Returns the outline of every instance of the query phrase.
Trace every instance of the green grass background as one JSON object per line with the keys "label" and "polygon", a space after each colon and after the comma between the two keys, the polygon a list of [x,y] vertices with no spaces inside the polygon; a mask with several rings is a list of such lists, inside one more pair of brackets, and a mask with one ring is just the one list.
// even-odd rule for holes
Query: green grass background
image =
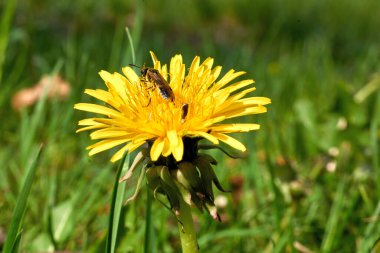
{"label": "green grass background", "polygon": [[[211,152],[220,161],[215,170],[224,186],[230,188],[231,177],[244,177],[242,199],[235,204],[231,194],[216,194],[227,197],[228,205],[219,211],[226,220],[219,224],[205,214],[195,213],[201,252],[368,252],[380,235],[379,215],[380,207],[379,125],[380,119],[380,1],[372,0],[313,0],[309,1],[243,0],[203,0],[87,1],[28,1],[2,0],[0,6],[0,248],[3,243],[22,184],[30,155],[43,142],[44,147],[28,201],[20,248],[21,252],[67,251],[72,252],[104,252],[109,209],[116,167],[108,162],[112,151],[89,158],[85,149],[91,142],[87,134],[75,134],[77,121],[89,115],[72,109],[75,102],[94,101],[83,94],[84,88],[105,88],[97,72],[103,69],[112,72],[132,62],[131,50],[125,31],[125,25],[130,28],[136,53],[136,65],[151,64],[148,51],[153,50],[162,62],[168,62],[174,54],[181,53],[188,65],[194,56],[214,57],[217,65],[222,65],[225,73],[230,68],[247,71],[246,77],[256,79],[256,95],[270,97],[272,101],[267,114],[243,118],[243,122],[258,122],[263,125],[260,131],[236,136],[248,146],[247,156],[240,160],[232,160],[217,152]],[[15,91],[37,82],[42,75],[57,72],[71,83],[71,94],[66,101],[41,101],[36,105],[21,112],[14,112],[9,104]],[[116,252],[143,252],[146,214],[146,186],[133,203],[123,207]],[[152,221],[150,252],[180,252],[180,246],[176,222],[172,215],[155,201],[150,212]],[[134,185],[129,185],[126,193],[132,194]]]}

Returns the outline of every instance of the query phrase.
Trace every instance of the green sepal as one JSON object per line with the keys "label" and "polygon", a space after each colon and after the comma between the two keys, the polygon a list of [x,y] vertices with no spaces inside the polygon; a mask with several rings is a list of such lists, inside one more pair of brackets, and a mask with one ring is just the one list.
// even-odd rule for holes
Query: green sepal
{"label": "green sepal", "polygon": [[205,188],[205,192],[204,192],[206,199],[207,200],[212,203],[214,202],[214,196],[212,186],[213,176],[214,178],[213,170],[211,165],[208,160],[203,157],[205,156],[199,155],[194,161],[194,163],[198,169],[200,173],[200,177],[204,188]]}
{"label": "green sepal", "polygon": [[193,200],[192,195],[188,188],[186,188],[183,184],[178,181],[175,181],[176,184],[183,200],[185,203],[191,206],[193,204]]}
{"label": "green sepal", "polygon": [[160,178],[157,167],[149,167],[148,169],[147,167],[145,174],[146,174],[147,182],[148,186],[154,191],[160,186]]}
{"label": "green sepal", "polygon": [[217,162],[211,155],[207,154],[199,154],[198,157],[200,157],[204,160],[208,162],[213,165],[217,165]]}
{"label": "green sepal", "polygon": [[178,211],[180,207],[180,203],[179,198],[181,197],[179,193],[179,190],[170,174],[168,167],[164,166],[156,166],[159,167],[159,174],[161,179],[161,186],[167,197],[170,203],[172,209],[176,212]]}
{"label": "green sepal", "polygon": [[232,154],[228,151],[227,151],[219,145],[211,144],[201,144],[203,145],[198,145],[198,149],[201,150],[217,149],[222,151],[225,154],[231,158],[236,159],[240,159],[245,157],[241,154]]}
{"label": "green sepal", "polygon": [[182,162],[178,164],[178,169],[172,171],[178,181],[182,184],[188,189],[197,189],[201,188],[200,176],[194,164],[193,164],[189,162]]}
{"label": "green sepal", "polygon": [[218,214],[216,206],[214,204],[210,204],[206,203],[205,205],[208,212],[213,219],[219,221],[220,223],[221,219],[219,214]]}
{"label": "green sepal", "polygon": [[[204,168],[209,171],[205,172],[208,176],[212,177],[212,180],[215,185],[219,191],[220,190],[222,192],[232,192],[229,190],[225,190],[218,179],[211,165],[207,166]],[[199,157],[203,160],[205,160],[214,165],[216,164],[216,160],[211,156],[207,154],[201,154],[197,157]],[[202,171],[200,171],[201,173],[202,175]]]}

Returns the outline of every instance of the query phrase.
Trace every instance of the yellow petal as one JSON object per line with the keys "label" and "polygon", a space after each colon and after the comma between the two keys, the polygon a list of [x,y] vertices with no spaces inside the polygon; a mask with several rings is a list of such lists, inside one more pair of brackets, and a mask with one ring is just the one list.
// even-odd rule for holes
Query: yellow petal
{"label": "yellow petal", "polygon": [[246,150],[246,147],[240,142],[232,137],[229,136],[224,134],[218,133],[212,133],[215,137],[229,145],[234,148],[239,150],[243,152]]}
{"label": "yellow petal", "polygon": [[114,97],[108,92],[103,90],[98,89],[96,90],[89,89],[86,89],[84,93],[85,93],[89,95],[107,103],[112,102],[114,101]]}
{"label": "yellow petal", "polygon": [[96,121],[103,124],[110,126],[119,127],[127,129],[135,129],[136,127],[135,123],[137,123],[129,119],[124,117],[120,117],[118,118],[95,118]]}
{"label": "yellow petal", "polygon": [[152,59],[153,63],[157,62],[158,60],[156,56],[153,51],[149,51]]}
{"label": "yellow petal", "polygon": [[251,105],[255,104],[260,105],[266,105],[271,103],[271,99],[270,99],[266,97],[249,97],[251,98],[247,98],[239,100],[239,102],[242,102],[246,104],[251,104]]}
{"label": "yellow petal", "polygon": [[150,152],[151,160],[153,161],[157,161],[157,160],[160,156],[163,150],[164,146],[165,143],[163,139],[159,138],[155,140],[151,148]]}
{"label": "yellow petal", "polygon": [[[133,78],[131,83],[130,80],[132,79],[128,79],[118,73],[114,73],[113,76],[112,87],[111,91],[114,90],[116,91],[117,95],[124,99],[128,98],[126,96],[126,91],[129,87],[130,89],[133,83],[134,84],[139,83],[139,79],[138,79]],[[135,75],[131,74],[131,75],[135,76],[136,74]],[[111,86],[111,84],[108,85]]]}
{"label": "yellow petal", "polygon": [[[232,96],[229,95],[231,94],[227,92],[229,91],[225,91],[226,94],[222,98],[226,99],[224,100],[218,100],[217,103],[219,103],[218,111],[220,112],[224,110],[225,109],[231,110],[232,109],[231,107],[237,104],[234,103],[240,103],[241,100],[239,100],[247,94],[257,89],[254,87],[242,91]],[[226,89],[222,90],[223,91]]]}
{"label": "yellow petal", "polygon": [[200,58],[201,57],[197,56],[194,58],[189,70],[189,75],[193,74],[199,67],[200,62]]}
{"label": "yellow petal", "polygon": [[154,136],[148,133],[140,133],[136,134],[136,132],[133,136],[133,142],[144,142],[149,139],[153,138]]}
{"label": "yellow petal", "polygon": [[177,131],[175,130],[170,130],[168,131],[167,132],[167,137],[170,143],[170,146],[174,147],[178,145],[179,139],[177,133]]}
{"label": "yellow petal", "polygon": [[86,148],[91,150],[89,153],[90,157],[91,156],[100,152],[107,150],[124,143],[128,141],[124,139],[106,139],[108,140],[103,140],[96,143]]}
{"label": "yellow petal", "polygon": [[91,125],[102,124],[98,122],[93,118],[88,118],[86,119],[80,120],[78,123],[78,125],[83,126],[83,125],[86,126]]}
{"label": "yellow petal", "polygon": [[85,103],[79,103],[74,105],[74,108],[79,110],[91,112],[100,114],[105,115],[111,117],[111,116],[116,117],[121,117],[120,112],[117,111],[113,109],[103,106],[95,104]]}
{"label": "yellow petal", "polygon": [[76,133],[82,132],[84,131],[93,130],[106,127],[107,126],[101,125],[92,125],[94,126],[89,126],[81,128],[77,130],[76,129]]}
{"label": "yellow petal", "polygon": [[128,150],[129,153],[133,152],[135,150],[141,146],[142,145],[146,143],[146,141],[141,141],[137,142],[132,142],[127,144],[126,146]]}
{"label": "yellow petal", "polygon": [[204,121],[202,125],[203,128],[206,128],[210,126],[215,123],[222,121],[227,118],[226,117],[225,115],[218,116],[216,115],[212,118]]}
{"label": "yellow petal", "polygon": [[122,68],[122,71],[123,73],[127,78],[130,82],[132,84],[136,84],[140,82],[140,78],[131,67],[127,66],[129,67],[126,67]]}
{"label": "yellow petal", "polygon": [[226,117],[227,118],[232,118],[237,117],[254,114],[258,114],[267,112],[267,108],[266,108],[262,106],[255,106],[253,107],[244,107],[232,110],[224,111],[223,113]]}
{"label": "yellow petal", "polygon": [[108,81],[108,83],[112,83],[113,79],[113,78],[112,74],[106,71],[102,70],[99,73],[99,74],[103,80],[107,83]]}
{"label": "yellow petal", "polygon": [[229,71],[214,85],[219,89],[221,88],[234,79],[246,73],[246,72],[241,71],[239,72],[235,72],[233,69]]}
{"label": "yellow petal", "polygon": [[222,68],[221,66],[217,66],[212,70],[211,74],[213,78],[213,82],[212,80],[213,83],[219,76],[221,72]]}
{"label": "yellow petal", "polygon": [[242,88],[254,83],[254,80],[251,79],[245,80],[229,85],[226,89],[228,89],[230,93],[231,93]]}
{"label": "yellow petal", "polygon": [[214,61],[214,59],[210,57],[209,57],[207,58],[206,58],[202,64],[201,63],[201,67],[203,64],[203,66],[207,66],[208,69],[211,69]]}
{"label": "yellow petal", "polygon": [[204,138],[208,140],[214,144],[218,144],[219,142],[217,138],[212,135],[207,133],[208,132],[202,131],[187,131],[186,134],[192,136],[190,135],[195,136],[199,136]]}
{"label": "yellow petal", "polygon": [[215,125],[211,127],[211,130],[217,132],[229,133],[236,132],[246,132],[254,130],[258,130],[260,127],[260,125],[258,124],[218,124],[220,125]]}
{"label": "yellow petal", "polygon": [[130,152],[129,153],[133,151],[145,143],[146,142],[140,142],[136,143],[129,143],[119,150],[112,156],[111,161],[111,162],[115,162],[121,159],[126,151]]}
{"label": "yellow petal", "polygon": [[115,129],[110,128],[107,128],[92,132],[90,135],[91,139],[102,139],[120,137],[124,137],[124,138],[129,139],[129,138],[126,138],[129,134],[129,137],[131,137],[131,133],[129,133],[122,129],[114,128]]}
{"label": "yellow petal", "polygon": [[161,64],[160,62],[154,53],[155,52],[150,51],[150,53],[153,63],[153,68],[157,69],[157,71],[158,69],[160,73],[161,71]]}
{"label": "yellow petal", "polygon": [[164,141],[164,147],[162,153],[162,155],[166,157],[170,155],[172,151],[171,150],[171,146],[169,141],[168,138],[165,138]]}
{"label": "yellow petal", "polygon": [[257,107],[260,105],[260,101],[256,100],[252,98],[248,99],[239,99],[240,96],[244,96],[244,94],[238,94],[224,102],[224,103],[219,109],[216,114],[223,114],[226,112],[234,111],[234,110],[251,107]]}
{"label": "yellow petal", "polygon": [[184,150],[184,146],[183,142],[181,138],[179,138],[178,141],[178,145],[176,147],[172,147],[172,153],[174,157],[176,160],[177,161],[181,161],[183,156]]}
{"label": "yellow petal", "polygon": [[168,74],[167,65],[166,64],[162,66],[161,70],[161,74],[167,82],[168,78]]}
{"label": "yellow petal", "polygon": [[78,125],[83,126],[87,126],[82,128],[81,128],[76,131],[77,133],[79,132],[96,129],[103,128],[107,127],[109,125],[98,122],[97,122],[95,118],[87,118],[89,119],[80,120],[78,123]]}
{"label": "yellow petal", "polygon": [[118,150],[111,158],[111,162],[113,163],[121,159],[128,148],[126,144],[125,146]]}

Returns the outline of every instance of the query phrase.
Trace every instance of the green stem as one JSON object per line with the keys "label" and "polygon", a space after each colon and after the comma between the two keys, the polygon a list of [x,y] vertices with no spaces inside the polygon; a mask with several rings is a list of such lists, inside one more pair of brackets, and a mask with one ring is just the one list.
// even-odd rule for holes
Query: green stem
{"label": "green stem", "polygon": [[194,227],[190,206],[182,200],[180,200],[180,208],[178,225],[183,253],[197,253],[199,252],[198,248],[197,239]]}
{"label": "green stem", "polygon": [[151,214],[152,196],[150,189],[147,189],[147,194],[146,213],[146,217],[145,234],[144,253],[152,252],[152,240],[151,242],[152,235],[152,231]]}

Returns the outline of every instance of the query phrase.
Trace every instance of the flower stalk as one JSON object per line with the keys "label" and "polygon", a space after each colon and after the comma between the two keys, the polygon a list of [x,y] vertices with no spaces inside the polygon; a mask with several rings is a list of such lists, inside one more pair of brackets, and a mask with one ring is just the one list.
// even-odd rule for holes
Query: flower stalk
{"label": "flower stalk", "polygon": [[182,250],[183,253],[199,253],[196,233],[194,227],[194,223],[192,218],[191,207],[186,203],[182,200],[180,200],[180,206],[178,218],[178,226],[180,235]]}

